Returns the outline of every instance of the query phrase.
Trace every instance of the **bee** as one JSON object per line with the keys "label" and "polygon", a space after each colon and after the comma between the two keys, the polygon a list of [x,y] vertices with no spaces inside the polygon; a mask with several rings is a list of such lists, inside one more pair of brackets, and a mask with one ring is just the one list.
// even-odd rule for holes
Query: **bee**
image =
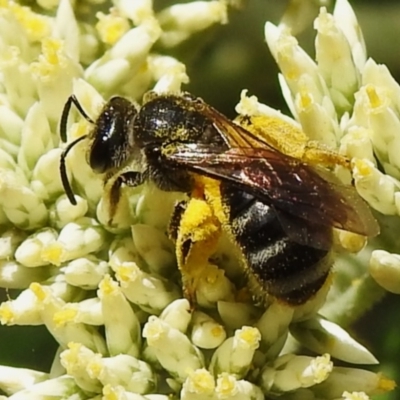
{"label": "bee", "polygon": [[68,99],[62,114],[60,126],[61,139],[65,142],[68,116],[73,103],[86,120],[93,124],[93,130],[86,136],[82,136],[66,146],[60,160],[60,174],[66,194],[72,204],[77,204],[66,173],[65,161],[69,150],[81,140],[88,139],[88,163],[95,172],[103,174],[112,216],[115,212],[119,201],[121,185],[135,187],[151,180],[161,190],[188,193],[188,200],[177,204],[170,223],[169,234],[176,243],[178,265],[182,273],[184,294],[195,302],[196,278],[196,258],[193,254],[209,256],[215,249],[216,240],[222,231],[226,233],[239,250],[242,264],[253,293],[294,306],[305,304],[323,287],[329,276],[332,264],[333,229],[345,230],[365,236],[376,236],[379,232],[379,227],[369,208],[352,186],[341,183],[327,167],[337,164],[348,165],[348,161],[337,154],[308,144],[298,152],[299,144],[292,153],[280,147],[268,136],[268,125],[256,117],[243,117],[233,122],[199,98],[188,93],[176,94],[158,94],[151,92],[146,94],[141,107],[121,97],[113,97],[105,104],[96,121],[89,118],[73,95]]}

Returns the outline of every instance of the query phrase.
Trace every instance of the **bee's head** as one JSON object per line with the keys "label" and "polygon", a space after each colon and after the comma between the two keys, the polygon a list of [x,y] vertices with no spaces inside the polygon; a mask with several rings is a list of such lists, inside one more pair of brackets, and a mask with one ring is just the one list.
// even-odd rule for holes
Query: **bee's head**
{"label": "bee's head", "polygon": [[95,122],[94,127],[88,137],[90,144],[88,148],[87,161],[91,168],[97,173],[106,173],[113,169],[121,167],[131,155],[134,144],[133,139],[132,122],[137,114],[137,109],[131,102],[121,97],[113,97],[104,106],[99,116]]}
{"label": "bee's head", "polygon": [[71,95],[66,103],[61,117],[60,126],[60,135],[63,142],[66,141],[67,122],[70,109],[73,103],[85,119],[94,125],[92,131],[87,135],[82,136],[70,143],[64,150],[60,159],[60,174],[64,189],[70,202],[75,205],[77,204],[66,172],[65,160],[70,150],[78,143],[83,140],[87,139],[89,143],[87,147],[87,162],[93,171],[100,174],[107,173],[119,168],[131,157],[134,145],[133,134],[133,126],[132,122],[137,114],[137,110],[134,104],[127,100],[121,97],[113,97],[105,104],[97,119],[94,122],[85,112],[74,95]]}

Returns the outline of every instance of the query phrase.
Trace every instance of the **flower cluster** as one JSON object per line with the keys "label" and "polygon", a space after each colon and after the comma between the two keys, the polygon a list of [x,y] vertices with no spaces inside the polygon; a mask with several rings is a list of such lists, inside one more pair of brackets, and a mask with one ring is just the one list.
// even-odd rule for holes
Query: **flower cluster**
{"label": "flower cluster", "polygon": [[[313,303],[293,308],[275,301],[265,308],[257,306],[235,286],[236,256],[223,242],[217,257],[226,272],[210,264],[198,290],[204,306],[193,310],[182,293],[173,245],[165,233],[174,206],[183,194],[162,192],[151,185],[122,189],[120,204],[111,226],[101,178],[90,169],[85,160],[87,144],[84,140],[72,148],[66,160],[67,175],[76,195],[77,205],[69,204],[59,172],[60,158],[65,145],[59,142],[59,121],[66,100],[73,92],[87,115],[93,122],[107,99],[116,94],[138,101],[150,89],[160,93],[178,93],[188,80],[184,64],[167,52],[212,25],[226,23],[229,8],[237,5],[234,0],[197,1],[173,5],[156,13],[150,0],[116,0],[107,14],[105,1],[40,0],[31,8],[10,0],[2,0],[0,9],[0,287],[18,290],[16,297],[0,304],[0,322],[4,325],[45,325],[59,346],[49,373],[0,365],[0,399],[114,399],[129,400],[206,399],[259,400],[277,397],[284,399],[337,399],[356,400],[393,389],[394,383],[380,374],[357,368],[357,364],[377,364],[375,357],[338,325],[326,318],[343,309],[336,289],[319,316]],[[400,89],[386,69],[367,59],[361,33],[353,12],[346,0],[338,0],[332,16],[323,7],[317,20],[316,63],[299,47],[286,22],[293,20],[288,13],[279,28],[267,22],[265,30],[267,42],[282,71],[279,81],[295,121],[243,94],[237,112],[248,115],[271,114],[302,128],[310,139],[338,149],[352,159],[353,178],[360,194],[381,214],[399,214],[400,167],[396,155],[400,107]],[[370,260],[370,274],[386,289],[400,293],[400,255],[375,249]],[[73,111],[69,115],[68,142],[80,137],[90,129],[90,123]],[[341,297],[357,308],[362,284]],[[299,354],[299,344],[318,355],[314,357]],[[336,366],[332,358],[351,364],[347,367]],[[343,234],[342,243],[356,240]],[[359,247],[347,242],[347,248]]]}

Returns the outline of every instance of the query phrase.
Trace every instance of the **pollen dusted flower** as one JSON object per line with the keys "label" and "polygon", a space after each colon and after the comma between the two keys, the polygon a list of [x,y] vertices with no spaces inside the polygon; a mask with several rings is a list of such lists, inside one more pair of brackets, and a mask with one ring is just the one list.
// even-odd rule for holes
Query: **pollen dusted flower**
{"label": "pollen dusted flower", "polygon": [[[150,184],[132,188],[124,187],[117,211],[111,222],[107,199],[103,194],[103,180],[91,170],[86,161],[87,139],[73,147],[66,158],[66,171],[76,197],[75,207],[66,197],[59,170],[60,157],[66,145],[60,141],[59,128],[63,107],[71,93],[75,95],[87,116],[86,120],[72,107],[68,120],[68,143],[86,134],[105,102],[116,93],[139,103],[147,91],[178,93],[190,78],[175,49],[194,36],[198,44],[204,31],[214,25],[228,23],[230,9],[238,6],[238,0],[215,0],[186,2],[155,11],[151,0],[51,0],[23,1],[1,0],[0,7],[0,287],[12,290],[7,300],[0,304],[1,325],[44,325],[59,345],[50,371],[44,372],[4,365],[0,369],[0,399],[121,399],[131,400],[203,399],[259,400],[279,396],[283,399],[365,399],[394,388],[393,381],[356,364],[377,364],[375,357],[335,322],[355,319],[384,293],[372,279],[391,292],[400,293],[400,255],[369,243],[370,270],[339,258],[336,274],[354,281],[345,285],[335,283],[324,306],[325,291],[300,308],[274,302],[262,308],[237,284],[242,278],[235,268],[237,256],[223,240],[214,261],[203,260],[204,268],[199,274],[199,303],[194,310],[184,297],[175,258],[175,248],[166,233],[172,210],[183,194],[164,193]],[[293,119],[243,93],[236,110],[242,115],[268,115],[302,129],[309,139],[335,149],[351,159],[352,178],[359,193],[375,210],[386,215],[400,215],[400,88],[385,67],[367,58],[361,30],[347,0],[338,0],[332,15],[323,6],[314,24],[316,31],[316,62],[301,48],[292,33],[308,23],[312,1],[292,2],[278,27],[267,21],[265,28],[266,41],[281,70],[279,80]],[[342,232],[337,239],[345,249],[360,250],[366,239]],[[347,177],[343,167],[337,167],[338,177]],[[303,355],[299,344],[316,355]],[[335,365],[338,359],[347,366]],[[382,230],[391,239],[391,232]]]}

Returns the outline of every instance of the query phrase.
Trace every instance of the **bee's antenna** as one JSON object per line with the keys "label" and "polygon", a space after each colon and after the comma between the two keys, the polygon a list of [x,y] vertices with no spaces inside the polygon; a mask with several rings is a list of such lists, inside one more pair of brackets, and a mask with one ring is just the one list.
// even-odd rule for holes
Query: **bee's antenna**
{"label": "bee's antenna", "polygon": [[[87,135],[83,135],[67,145],[67,146],[63,151],[60,158],[60,170],[61,180],[66,194],[69,200],[72,205],[77,205],[77,202],[68,179],[65,162],[67,155],[72,148],[78,143],[83,140],[87,138]],[[66,106],[64,109],[65,110]],[[64,111],[63,114],[64,116]]]}
{"label": "bee's antenna", "polygon": [[66,102],[63,109],[60,121],[60,136],[63,143],[65,143],[67,139],[67,126],[68,118],[72,104],[74,104],[82,116],[89,122],[94,124],[95,123],[87,114],[82,107],[75,95],[71,95]]}

